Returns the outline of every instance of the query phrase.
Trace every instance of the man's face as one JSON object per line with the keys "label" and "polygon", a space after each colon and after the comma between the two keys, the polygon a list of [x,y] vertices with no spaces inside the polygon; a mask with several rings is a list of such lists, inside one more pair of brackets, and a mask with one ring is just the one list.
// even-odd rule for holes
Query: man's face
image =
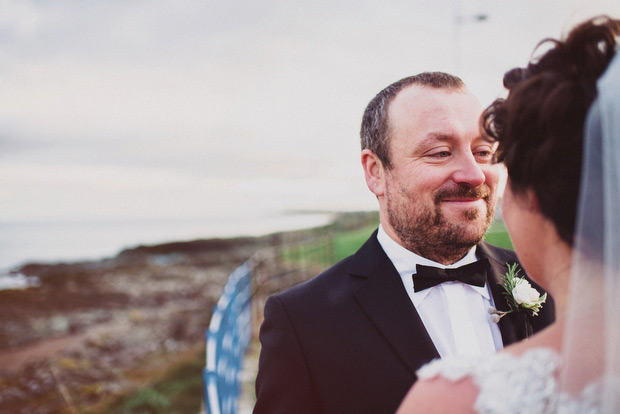
{"label": "man's face", "polygon": [[394,99],[389,108],[391,169],[385,169],[384,194],[380,200],[382,212],[388,219],[387,231],[398,238],[403,246],[416,253],[433,260],[444,263],[451,263],[457,260],[470,248],[481,241],[491,222],[494,212],[499,171],[497,165],[492,164],[493,145],[480,136],[478,123],[482,108],[477,99],[467,91],[448,91],[412,85],[402,90]]}

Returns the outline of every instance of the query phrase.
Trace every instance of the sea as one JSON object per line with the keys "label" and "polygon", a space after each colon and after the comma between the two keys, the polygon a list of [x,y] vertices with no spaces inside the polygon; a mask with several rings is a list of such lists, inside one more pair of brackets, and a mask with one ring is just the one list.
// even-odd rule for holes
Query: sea
{"label": "sea", "polygon": [[124,249],[144,245],[150,245],[176,241],[247,236],[258,236],[277,232],[316,227],[328,224],[333,220],[333,213],[325,212],[285,213],[254,217],[240,217],[232,219],[212,218],[193,218],[94,221],[30,222],[0,222],[1,241],[0,246],[0,289],[18,289],[36,285],[38,281],[34,278],[23,275],[17,270],[23,265],[29,263],[52,263],[97,260],[114,256]]}

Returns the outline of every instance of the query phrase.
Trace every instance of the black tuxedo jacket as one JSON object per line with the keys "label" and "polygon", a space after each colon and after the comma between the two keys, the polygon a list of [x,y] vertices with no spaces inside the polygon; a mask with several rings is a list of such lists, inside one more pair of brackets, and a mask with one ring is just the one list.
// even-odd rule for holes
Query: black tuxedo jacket
{"label": "black tuxedo jacket", "polygon": [[[265,318],[260,330],[261,351],[256,386],[257,399],[254,414],[368,414],[394,413],[403,398],[416,379],[415,370],[439,355],[403,286],[400,276],[378,242],[375,232],[357,252],[316,277],[269,298],[265,307]],[[509,310],[498,281],[499,276],[507,271],[506,264],[518,261],[514,252],[483,243],[477,247],[477,258],[488,257],[493,270],[487,277],[498,310]],[[500,320],[499,326],[505,346],[523,338],[525,333],[520,322],[510,314]],[[554,318],[553,300],[549,298],[538,315],[531,320],[535,332],[550,324]],[[540,286],[531,284],[541,292]]]}

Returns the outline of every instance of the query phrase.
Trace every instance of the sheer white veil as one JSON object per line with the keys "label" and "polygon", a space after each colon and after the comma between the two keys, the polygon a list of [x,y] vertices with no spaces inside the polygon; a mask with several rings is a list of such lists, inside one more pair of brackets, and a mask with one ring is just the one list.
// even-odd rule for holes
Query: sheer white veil
{"label": "sheer white veil", "polygon": [[584,132],[582,173],[573,251],[570,288],[565,326],[560,384],[562,391],[574,398],[578,396],[602,403],[602,413],[620,413],[620,57],[618,53],[597,83],[598,94],[589,111]]}

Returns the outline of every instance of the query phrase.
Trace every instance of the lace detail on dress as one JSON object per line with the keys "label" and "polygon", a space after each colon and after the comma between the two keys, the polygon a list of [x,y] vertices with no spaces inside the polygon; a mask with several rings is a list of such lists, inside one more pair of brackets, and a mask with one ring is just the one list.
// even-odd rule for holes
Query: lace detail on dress
{"label": "lace detail on dress", "polygon": [[482,358],[451,357],[434,361],[422,367],[417,373],[420,379],[441,376],[454,382],[470,376],[479,388],[479,393],[474,407],[480,414],[539,413],[600,413],[601,389],[595,384],[586,387],[579,398],[572,398],[564,394],[560,396],[556,375],[560,362],[560,356],[554,351],[547,348],[534,348],[517,357],[507,353],[501,353]]}

